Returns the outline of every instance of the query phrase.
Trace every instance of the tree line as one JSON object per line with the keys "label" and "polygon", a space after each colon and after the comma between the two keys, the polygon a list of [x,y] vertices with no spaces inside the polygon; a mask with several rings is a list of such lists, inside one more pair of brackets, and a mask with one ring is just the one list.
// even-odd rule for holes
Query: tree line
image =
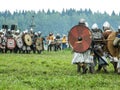
{"label": "tree line", "polygon": [[[102,26],[105,21],[108,21],[113,28],[114,30],[118,30],[117,29],[120,24],[120,13],[118,14],[117,14],[113,11],[111,15],[105,12],[104,13],[96,12],[92,12],[91,9],[87,9],[83,10],[82,9],[78,10],[72,9],[63,9],[62,12],[59,12],[54,10],[50,11],[49,9],[45,12],[44,10],[40,10],[36,12],[31,10],[32,11],[24,11],[26,10],[20,11],[14,11],[12,14],[9,10],[3,11],[5,12],[0,12],[0,25],[1,29],[3,24],[9,25],[9,29],[12,24],[16,24],[18,29],[22,31],[26,30],[27,29],[29,30],[31,26],[34,26],[34,31],[40,31],[45,35],[49,34],[51,32],[56,34],[57,33],[64,34],[68,34],[68,33],[73,26],[78,24],[79,20],[82,18],[84,18],[87,22],[89,26],[90,29],[92,25],[92,24],[97,23],[100,29],[101,28],[102,30]],[[34,19],[33,17],[34,15]]]}

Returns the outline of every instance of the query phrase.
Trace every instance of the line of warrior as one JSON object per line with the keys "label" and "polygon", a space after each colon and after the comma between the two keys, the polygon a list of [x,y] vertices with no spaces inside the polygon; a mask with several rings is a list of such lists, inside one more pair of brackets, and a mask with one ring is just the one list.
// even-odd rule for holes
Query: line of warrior
{"label": "line of warrior", "polygon": [[[116,73],[120,74],[120,48],[119,50],[120,44],[120,26],[118,26],[118,31],[114,31],[111,27],[109,22],[107,21],[105,21],[103,25],[103,30],[97,27],[99,26],[95,23],[92,25],[91,29],[89,29],[91,33],[91,36],[92,42],[89,48],[84,52],[75,52],[73,47],[72,46],[74,54],[73,55],[72,64],[78,65],[77,66],[77,72],[81,72],[81,69],[83,74],[90,72],[91,73],[93,73],[99,72],[103,69],[104,72],[107,73],[109,72],[107,67],[109,66],[109,61],[113,66],[115,74]],[[80,19],[78,26],[79,25],[83,25],[87,27],[86,23],[84,19]],[[82,38],[80,37],[77,38],[79,39],[75,42],[78,43],[82,43]],[[95,68],[96,66],[97,68],[97,69]]]}
{"label": "line of warrior", "polygon": [[0,52],[3,53],[8,53],[6,52],[15,53],[28,53],[28,54],[32,52],[35,53],[40,53],[47,48],[48,51],[52,51],[53,49],[55,51],[67,48],[67,36],[65,35],[63,35],[62,39],[58,33],[55,37],[53,33],[48,33],[50,34],[46,37],[42,37],[41,32],[42,31],[34,32],[32,28],[29,30],[27,30],[20,32],[20,30],[15,29],[18,27],[15,25],[11,25],[11,29],[8,29],[8,25],[2,25],[2,29],[0,31]]}

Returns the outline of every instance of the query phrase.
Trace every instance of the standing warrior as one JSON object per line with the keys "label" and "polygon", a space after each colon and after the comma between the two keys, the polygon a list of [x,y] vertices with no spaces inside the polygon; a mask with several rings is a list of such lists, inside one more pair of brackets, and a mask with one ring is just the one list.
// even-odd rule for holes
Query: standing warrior
{"label": "standing warrior", "polygon": [[102,30],[98,28],[98,26],[95,22],[92,26],[92,40],[93,38],[92,42],[92,46],[94,53],[94,58],[95,66],[97,64],[96,60],[98,60],[98,67],[97,71],[100,71],[103,67],[104,71],[104,72],[108,72],[107,69],[108,62],[107,61],[106,57],[103,55],[105,55],[103,49],[104,44],[103,41],[104,37],[103,36]]}
{"label": "standing warrior", "polygon": [[48,51],[52,51],[52,50],[54,47],[54,37],[53,33],[49,33],[49,36],[47,37],[48,47]]}
{"label": "standing warrior", "polygon": [[[114,68],[114,72],[118,72],[116,73],[120,74],[120,53],[119,55],[120,51],[120,26],[118,26],[118,30],[115,34],[115,38],[113,42],[114,50],[116,50],[114,54],[116,54],[111,56],[109,54],[111,61],[112,65],[113,63]],[[112,53],[111,52],[111,54],[112,54]]]}
{"label": "standing warrior", "polygon": [[[115,56],[111,55],[110,48],[108,48],[113,46],[113,42],[112,45],[108,43],[111,43],[112,41],[113,40],[109,38],[112,38],[110,37],[112,33],[114,33],[109,23],[107,21],[105,22],[104,22],[103,26],[103,30],[104,30],[103,34],[105,41],[104,45],[105,43],[104,48],[104,50],[107,56],[110,60],[110,61],[113,65],[114,69],[114,72],[117,72],[117,61],[118,61],[117,57],[113,57]],[[111,49],[112,49],[112,48],[111,47]]]}
{"label": "standing warrior", "polygon": [[67,44],[68,40],[67,41],[67,36],[64,34],[62,38],[62,50],[63,50],[67,48]]}
{"label": "standing warrior", "polygon": [[59,33],[58,32],[55,38],[55,51],[60,50],[61,50],[61,38]]}
{"label": "standing warrior", "polygon": [[88,28],[87,26],[86,28],[85,20],[83,19],[81,19],[79,23],[79,25],[74,26],[69,33],[68,40],[73,49],[74,53],[73,59],[72,60],[72,64],[77,64],[77,72],[80,72],[81,67],[83,71],[82,73],[84,74],[87,73],[88,68],[87,67],[89,66],[90,73],[93,73],[94,72],[93,65],[93,55],[92,57],[91,52],[92,50],[90,49],[91,41],[91,34]]}

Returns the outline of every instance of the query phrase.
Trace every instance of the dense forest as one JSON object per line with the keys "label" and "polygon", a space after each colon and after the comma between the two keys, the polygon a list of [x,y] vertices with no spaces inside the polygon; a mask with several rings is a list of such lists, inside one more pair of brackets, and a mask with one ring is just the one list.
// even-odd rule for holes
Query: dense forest
{"label": "dense forest", "polygon": [[117,14],[113,11],[111,15],[105,12],[103,13],[98,12],[94,12],[94,13],[89,9],[81,10],[83,9],[78,10],[72,9],[64,10],[64,8],[62,12],[59,12],[54,10],[50,11],[48,8],[48,11],[40,10],[36,12],[34,11],[16,11],[12,13],[11,12],[7,10],[3,12],[0,12],[0,28],[2,28],[2,25],[5,24],[9,25],[9,29],[12,24],[16,24],[18,29],[22,31],[26,30],[27,29],[29,30],[32,25],[34,29],[34,31],[40,31],[45,35],[49,34],[51,32],[55,33],[53,34],[60,33],[61,35],[63,34],[67,34],[71,28],[75,25],[77,25],[80,19],[83,18],[86,20],[89,26],[90,29],[92,25],[92,24],[97,23],[100,29],[101,28],[102,30],[102,26],[105,21],[108,21],[114,30],[118,30],[117,29],[120,24],[120,13],[118,14]]}

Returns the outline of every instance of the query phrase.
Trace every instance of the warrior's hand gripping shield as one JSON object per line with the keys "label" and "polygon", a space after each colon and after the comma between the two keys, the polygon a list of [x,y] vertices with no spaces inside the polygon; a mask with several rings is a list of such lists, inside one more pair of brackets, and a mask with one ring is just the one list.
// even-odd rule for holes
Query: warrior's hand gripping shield
{"label": "warrior's hand gripping shield", "polygon": [[[80,52],[78,53],[84,52],[90,47],[92,40],[91,32],[90,31],[88,27],[81,25],[77,25],[73,27],[72,28],[69,33],[68,36],[68,41],[70,45],[73,49],[75,52]],[[78,38],[81,37],[82,39],[81,43],[76,43],[78,42]]]}

